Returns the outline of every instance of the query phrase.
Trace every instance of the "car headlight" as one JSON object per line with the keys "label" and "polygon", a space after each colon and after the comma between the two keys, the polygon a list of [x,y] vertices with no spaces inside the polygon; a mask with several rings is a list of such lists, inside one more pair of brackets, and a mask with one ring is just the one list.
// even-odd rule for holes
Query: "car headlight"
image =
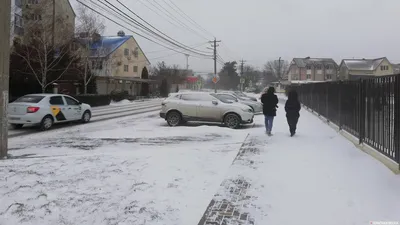
{"label": "car headlight", "polygon": [[245,109],[241,109],[245,112],[248,112],[253,113],[253,110],[251,108],[247,108]]}

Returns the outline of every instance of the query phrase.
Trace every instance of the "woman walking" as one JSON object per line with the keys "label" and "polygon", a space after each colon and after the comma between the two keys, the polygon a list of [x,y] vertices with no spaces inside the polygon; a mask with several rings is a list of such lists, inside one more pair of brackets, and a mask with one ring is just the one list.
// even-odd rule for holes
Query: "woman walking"
{"label": "woman walking", "polygon": [[301,108],[301,107],[300,103],[298,99],[298,95],[296,91],[295,90],[291,90],[288,94],[288,100],[286,101],[285,108],[287,120],[288,123],[291,136],[292,137],[295,135],[297,126],[298,120],[300,116],[299,112]]}
{"label": "woman walking", "polygon": [[270,136],[272,135],[272,131],[274,118],[276,115],[276,108],[278,108],[278,99],[276,95],[275,94],[275,88],[273,87],[269,87],[267,91],[263,93],[261,97],[261,101],[263,104],[263,112],[265,119],[265,123],[266,133]]}

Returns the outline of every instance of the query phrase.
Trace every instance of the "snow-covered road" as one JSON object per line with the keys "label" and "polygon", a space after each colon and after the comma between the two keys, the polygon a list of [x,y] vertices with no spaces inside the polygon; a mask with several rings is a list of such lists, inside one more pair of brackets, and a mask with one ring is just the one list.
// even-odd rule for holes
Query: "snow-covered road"
{"label": "snow-covered road", "polygon": [[215,125],[209,126],[194,125],[172,128],[167,126],[164,120],[160,119],[157,113],[148,113],[141,116],[136,116],[56,130],[48,134],[38,133],[23,137],[13,138],[10,142],[11,153],[14,159],[0,163],[0,224],[50,224],[165,224],[196,224],[210,201],[251,127],[235,131]]}
{"label": "snow-covered road", "polygon": [[[126,116],[134,115],[143,113],[152,112],[160,110],[161,106],[162,99],[152,99],[145,101],[135,101],[131,102],[127,100],[122,101],[119,103],[113,103],[109,106],[97,107],[92,108],[92,117],[91,122],[97,122],[106,120],[114,118],[118,118]],[[9,137],[14,137],[23,135],[30,134],[37,132],[37,128],[29,126],[22,129],[18,130],[9,129]],[[64,128],[66,124],[57,124],[59,129],[60,127]],[[48,131],[51,132],[52,130]]]}
{"label": "snow-covered road", "polygon": [[[193,124],[171,128],[158,116],[158,112],[115,119],[89,124],[13,138],[9,142],[13,159],[2,161],[0,165],[0,225],[29,224],[85,224],[185,225],[203,225],[207,219],[231,221],[226,224],[327,225],[363,225],[375,221],[400,221],[400,176],[395,175],[381,163],[359,150],[350,142],[306,110],[302,110],[297,135],[290,139],[282,105],[280,105],[273,130],[274,137],[267,137],[264,131],[262,115],[255,118],[255,126],[248,126],[236,131],[216,125]],[[214,214],[209,218],[201,219],[208,206],[213,207],[225,214]],[[237,213],[241,219],[233,219]],[[216,206],[218,202],[227,203]]]}

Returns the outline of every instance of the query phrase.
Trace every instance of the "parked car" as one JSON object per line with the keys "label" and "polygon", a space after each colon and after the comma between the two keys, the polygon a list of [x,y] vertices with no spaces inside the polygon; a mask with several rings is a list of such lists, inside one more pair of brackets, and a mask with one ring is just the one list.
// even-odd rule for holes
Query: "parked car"
{"label": "parked car", "polygon": [[233,95],[237,98],[241,99],[242,100],[249,100],[257,102],[257,99],[256,98],[247,96],[240,92],[234,91],[222,91],[218,93],[228,93]]}
{"label": "parked car", "polygon": [[242,92],[238,91],[233,92],[238,96],[242,98],[247,98],[253,101],[257,101],[257,98],[250,96],[247,95]]}
{"label": "parked car", "polygon": [[189,121],[220,122],[225,124],[227,127],[235,129],[241,126],[239,125],[253,123],[254,113],[252,109],[248,106],[237,102],[226,101],[224,98],[220,98],[217,94],[204,92],[186,92],[173,95],[162,102],[162,107],[160,113],[160,117],[165,119],[170,126],[176,126]]}
{"label": "parked car", "polygon": [[215,95],[217,95],[221,98],[225,99],[226,101],[237,102],[247,105],[253,109],[254,113],[258,113],[262,112],[263,108],[263,106],[261,103],[250,100],[248,100],[236,97],[234,94],[228,93],[218,93]]}
{"label": "parked car", "polygon": [[82,103],[70,96],[59,94],[30,94],[19,98],[8,105],[8,120],[11,126],[16,129],[22,128],[25,125],[39,125],[41,130],[47,130],[51,128],[54,123],[59,123],[75,121],[81,121],[85,123],[89,122],[92,114],[90,105]]}

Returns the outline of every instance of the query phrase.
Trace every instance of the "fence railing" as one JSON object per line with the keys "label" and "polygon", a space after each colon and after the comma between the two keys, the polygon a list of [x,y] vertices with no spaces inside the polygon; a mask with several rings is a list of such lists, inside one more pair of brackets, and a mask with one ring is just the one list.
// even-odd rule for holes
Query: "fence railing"
{"label": "fence railing", "polygon": [[314,83],[297,86],[293,86],[290,88],[297,90],[301,102],[305,106],[326,119],[359,139],[360,144],[364,143],[372,147],[396,162],[400,164],[400,75],[395,75],[369,79],[362,79],[354,81],[341,81],[321,83]]}

